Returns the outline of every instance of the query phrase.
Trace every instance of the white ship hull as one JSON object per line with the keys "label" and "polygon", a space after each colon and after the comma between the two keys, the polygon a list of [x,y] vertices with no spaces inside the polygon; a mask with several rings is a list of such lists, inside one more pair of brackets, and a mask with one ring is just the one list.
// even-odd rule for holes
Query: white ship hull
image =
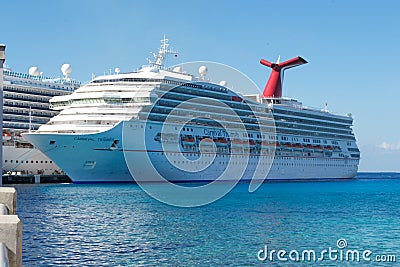
{"label": "white ship hull", "polygon": [[25,147],[21,147],[9,146],[3,145],[3,165],[2,167],[3,173],[10,174],[16,174],[20,175],[29,174],[57,174],[61,173],[61,169],[50,159],[46,156],[39,150],[35,148]]}
{"label": "white ship hull", "polygon": [[54,78],[45,76],[39,71],[37,67],[31,67],[28,73],[16,72],[8,68],[4,68],[0,79],[3,98],[2,119],[2,138],[3,146],[2,169],[4,174],[21,175],[31,175],[42,174],[49,175],[62,173],[61,169],[50,159],[37,149],[19,137],[21,133],[37,129],[42,125],[47,123],[50,118],[58,114],[58,112],[50,109],[49,99],[54,96],[67,94],[71,93],[80,86],[80,83],[68,78]]}
{"label": "white ship hull", "polygon": [[[174,161],[182,158],[182,152],[175,150],[165,151],[160,142],[155,140],[154,136],[161,131],[162,123],[148,122],[138,120],[122,122],[108,131],[92,134],[56,134],[34,133],[25,134],[25,137],[37,147],[43,151],[76,183],[99,182],[133,182],[134,178],[151,182],[155,170],[165,179],[176,182],[199,181],[212,181],[220,177],[231,159],[230,153],[216,153],[214,163],[207,165],[209,162],[196,162],[197,171],[185,171],[178,167]],[[274,155],[250,155],[249,160],[245,167],[238,166],[243,172],[241,180],[259,179],[278,180],[319,180],[352,178],[356,175],[359,159],[342,158],[333,153],[330,157],[326,157],[310,154],[306,156],[301,152],[286,154],[278,150]],[[269,161],[273,162],[267,176],[268,177],[254,177],[256,167],[263,168],[262,164]],[[202,134],[206,131],[210,132],[210,128],[202,126],[193,126],[193,135]],[[197,159],[199,155],[194,151],[184,153],[189,162]],[[111,146],[118,139],[119,146]],[[231,180],[228,175],[224,180]],[[264,168],[269,168],[266,163]]]}

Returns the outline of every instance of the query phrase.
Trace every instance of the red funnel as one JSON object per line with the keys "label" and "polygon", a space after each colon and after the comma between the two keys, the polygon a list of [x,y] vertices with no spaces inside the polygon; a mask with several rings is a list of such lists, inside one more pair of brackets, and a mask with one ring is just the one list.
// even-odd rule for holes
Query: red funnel
{"label": "red funnel", "polygon": [[282,78],[281,73],[286,69],[297,66],[307,63],[307,61],[299,56],[295,58],[291,59],[281,63],[272,63],[266,60],[262,59],[261,58],[260,63],[271,68],[272,70],[269,78],[262,95],[263,98],[272,98],[270,97],[280,98],[282,95]]}

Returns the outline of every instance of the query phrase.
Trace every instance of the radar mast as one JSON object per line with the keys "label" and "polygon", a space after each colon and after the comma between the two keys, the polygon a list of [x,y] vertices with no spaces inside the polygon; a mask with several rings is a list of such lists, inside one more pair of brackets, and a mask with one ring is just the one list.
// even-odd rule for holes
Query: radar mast
{"label": "radar mast", "polygon": [[176,57],[178,55],[178,51],[173,50],[169,48],[168,40],[164,33],[164,38],[160,41],[161,43],[158,53],[153,52],[154,61],[148,58],[147,59],[150,66],[159,69],[163,69],[164,67],[164,62],[167,54],[172,54]]}

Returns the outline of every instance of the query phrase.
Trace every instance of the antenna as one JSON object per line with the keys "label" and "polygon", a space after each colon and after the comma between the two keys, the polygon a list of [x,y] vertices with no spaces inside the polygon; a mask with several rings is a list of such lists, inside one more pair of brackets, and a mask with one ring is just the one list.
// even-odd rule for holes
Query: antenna
{"label": "antenna", "polygon": [[[282,96],[282,92],[283,74],[285,70],[293,67],[301,65],[307,63],[307,61],[301,57],[297,57],[280,63],[272,63],[266,60],[262,59],[260,61],[261,64],[271,68],[272,71],[269,78],[262,95],[263,98],[275,98],[273,97],[279,98]],[[281,60],[279,56],[278,61]]]}
{"label": "antenna", "polygon": [[160,50],[163,51],[167,51],[168,47],[168,38],[167,40],[165,33],[163,37],[164,38],[160,41],[161,43],[161,45]]}
{"label": "antenna", "polygon": [[166,37],[165,33],[164,35],[164,38],[160,41],[161,43],[158,53],[152,53],[154,58],[154,61],[148,58],[147,59],[150,65],[158,69],[160,69],[164,68],[164,64],[165,58],[167,54],[174,54],[176,58],[179,52],[168,48],[169,47],[168,40]]}
{"label": "antenna", "polygon": [[328,112],[329,112],[328,107],[328,102],[326,101],[325,103],[325,107],[323,111]]}

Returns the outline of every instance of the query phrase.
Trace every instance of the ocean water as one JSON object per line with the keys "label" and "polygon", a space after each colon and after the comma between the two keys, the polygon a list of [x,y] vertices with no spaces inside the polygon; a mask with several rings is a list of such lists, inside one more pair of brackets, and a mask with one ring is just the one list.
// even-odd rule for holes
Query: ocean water
{"label": "ocean water", "polygon": [[[161,203],[151,198],[136,184],[100,184],[78,185],[70,184],[14,185],[18,193],[18,214],[23,223],[23,266],[236,266],[400,266],[400,174],[374,174],[364,173],[358,175],[359,179],[348,181],[316,182],[285,182],[265,183],[254,193],[248,193],[248,183],[239,183],[228,195],[210,205],[194,208],[178,208]],[[303,252],[313,250],[317,258],[307,258],[307,253],[302,257]],[[282,250],[279,260],[276,253],[265,258],[265,249],[268,255],[274,250]],[[360,254],[361,259],[351,258],[352,252]]]}

